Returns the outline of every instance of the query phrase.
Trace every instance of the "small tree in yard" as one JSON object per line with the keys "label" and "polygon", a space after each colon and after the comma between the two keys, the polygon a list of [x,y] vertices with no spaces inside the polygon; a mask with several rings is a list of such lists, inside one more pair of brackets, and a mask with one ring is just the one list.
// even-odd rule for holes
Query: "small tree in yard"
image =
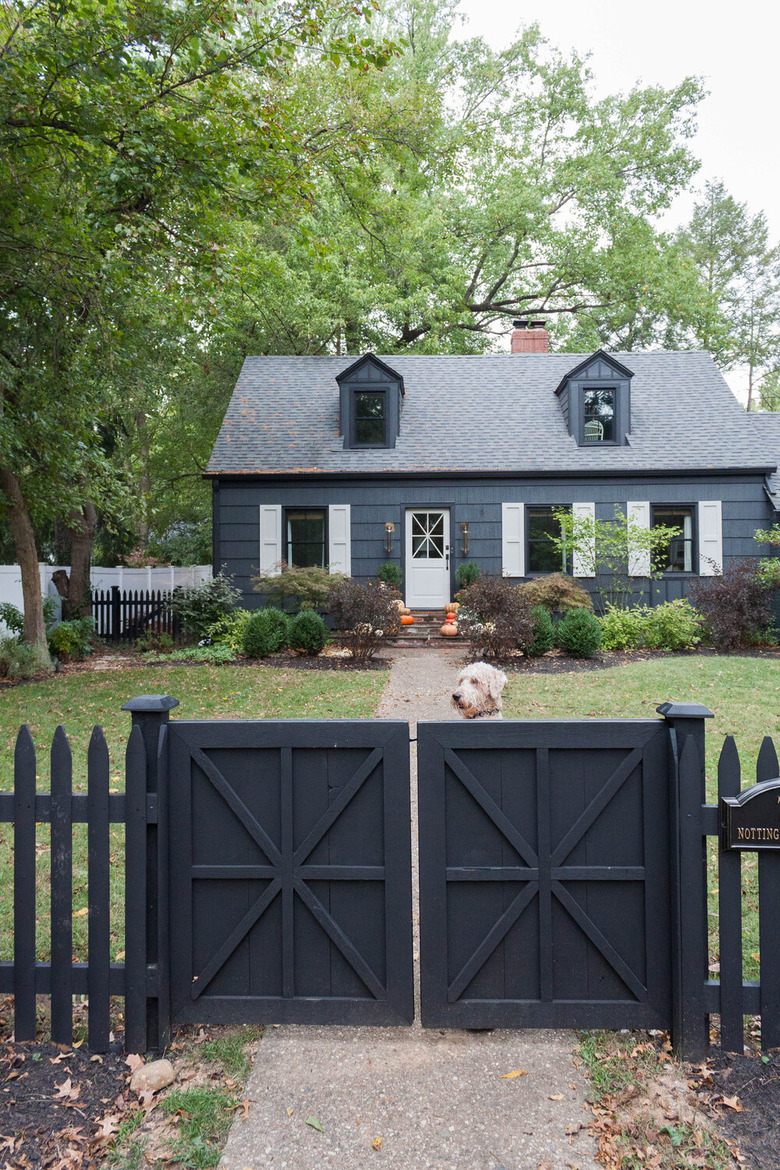
{"label": "small tree in yard", "polygon": [[370,581],[363,583],[350,579],[345,579],[336,584],[329,596],[330,614],[338,630],[341,642],[356,661],[367,662],[380,646],[397,633],[400,625],[400,614],[391,592],[378,582]]}
{"label": "small tree in yard", "polygon": [[535,642],[535,622],[531,606],[505,578],[484,574],[460,592],[461,606],[458,612],[459,631],[468,639],[472,653],[477,657],[507,658],[516,648],[529,652]]}
{"label": "small tree in yard", "polygon": [[[614,520],[606,521],[573,512],[565,508],[555,509],[555,514],[560,524],[560,536],[549,538],[558,553],[571,559],[579,568],[581,577],[595,577],[602,604],[625,608],[637,589],[637,581],[660,578],[664,570],[661,560],[671,540],[681,532],[678,528],[662,525],[647,527],[627,517],[620,507],[615,507]],[[629,571],[632,557],[642,561],[645,572],[634,577]]]}
{"label": "small tree in yard", "polygon": [[[727,650],[756,644],[766,640],[772,617],[770,599],[772,590],[778,586],[777,573],[780,563],[773,561],[763,561],[753,558],[743,558],[730,564],[722,575],[698,579],[691,582],[690,597],[702,616],[711,639],[716,648]],[[774,576],[767,574],[767,566],[775,566]]]}
{"label": "small tree in yard", "polygon": [[301,567],[290,565],[283,561],[271,571],[258,574],[252,577],[253,590],[263,595],[267,603],[286,609],[288,600],[295,601],[298,611],[312,610],[319,606],[324,606],[331,590],[336,582],[344,580],[343,574],[330,572],[328,568],[316,566]]}

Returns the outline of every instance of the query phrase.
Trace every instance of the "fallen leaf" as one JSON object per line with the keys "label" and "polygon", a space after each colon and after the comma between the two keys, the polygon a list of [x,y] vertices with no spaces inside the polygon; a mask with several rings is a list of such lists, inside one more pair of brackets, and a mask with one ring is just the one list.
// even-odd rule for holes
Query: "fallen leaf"
{"label": "fallen leaf", "polygon": [[717,1098],[714,1103],[728,1108],[734,1111],[739,1112],[743,1111],[743,1105],[737,1096],[735,1096],[730,1098],[724,1097]]}
{"label": "fallen leaf", "polygon": [[74,912],[72,916],[74,918],[80,918],[88,915],[89,912],[88,907],[86,907]]}
{"label": "fallen leaf", "polygon": [[78,1098],[80,1089],[79,1084],[73,1085],[70,1076],[60,1086],[55,1086],[57,1089],[54,1099],[59,1099],[74,1100]]}
{"label": "fallen leaf", "polygon": [[310,1115],[306,1120],[306,1124],[319,1132],[324,1132],[322,1125],[319,1119],[315,1115]]}
{"label": "fallen leaf", "polygon": [[563,1100],[564,1094],[560,1093],[562,1094],[548,1095],[548,1100],[558,1101]]}
{"label": "fallen leaf", "polygon": [[138,1054],[128,1054],[125,1060],[125,1063],[132,1073],[138,1068],[142,1066],[144,1062],[142,1057]]}
{"label": "fallen leaf", "polygon": [[287,1112],[288,1117],[292,1116],[294,1109],[293,1107],[287,1107],[286,1113]]}
{"label": "fallen leaf", "polygon": [[377,1151],[381,1149],[382,1141],[382,1136],[377,1136],[371,1143],[372,1148]]}
{"label": "fallen leaf", "polygon": [[528,1075],[527,1070],[523,1069],[516,1069],[505,1074],[501,1074],[501,1079],[510,1079]]}

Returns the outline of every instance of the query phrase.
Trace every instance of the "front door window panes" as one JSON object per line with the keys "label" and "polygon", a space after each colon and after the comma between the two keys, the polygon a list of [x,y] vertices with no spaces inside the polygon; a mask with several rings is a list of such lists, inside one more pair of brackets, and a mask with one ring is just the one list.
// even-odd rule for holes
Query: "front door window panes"
{"label": "front door window panes", "polygon": [[693,508],[677,506],[653,507],[653,526],[662,526],[678,529],[677,535],[671,538],[668,544],[656,553],[656,563],[659,570],[673,572],[693,572]]}
{"label": "front door window panes", "polygon": [[583,412],[584,416],[583,437],[585,444],[604,442],[615,442],[615,389],[600,389],[586,389],[583,393]]}
{"label": "front door window panes", "polygon": [[444,515],[440,512],[429,513],[422,512],[412,514],[412,556],[416,559],[443,559],[445,555]]}
{"label": "front door window panes", "polygon": [[552,538],[559,538],[561,534],[560,522],[555,515],[552,507],[537,507],[529,506],[527,510],[528,545],[528,557],[527,572],[532,573],[566,572],[566,558],[564,553],[556,549]]}
{"label": "front door window panes", "polygon": [[326,567],[325,550],[325,510],[296,510],[287,512],[287,553],[286,558],[288,565],[304,568],[311,567]]}
{"label": "front door window panes", "polygon": [[355,392],[354,399],[355,421],[355,446],[384,446],[386,441],[385,396],[383,392],[361,392]]}

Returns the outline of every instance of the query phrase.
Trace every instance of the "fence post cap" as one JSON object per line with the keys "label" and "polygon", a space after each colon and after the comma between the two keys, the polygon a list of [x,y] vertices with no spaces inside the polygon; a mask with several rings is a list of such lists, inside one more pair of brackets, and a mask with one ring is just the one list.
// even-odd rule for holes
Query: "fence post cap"
{"label": "fence post cap", "polygon": [[120,709],[124,711],[147,713],[159,713],[168,711],[179,705],[179,701],[172,696],[155,694],[139,695],[124,703]]}
{"label": "fence post cap", "polygon": [[656,708],[657,712],[667,718],[709,718],[714,717],[714,713],[708,708],[702,704],[694,703],[665,702]]}

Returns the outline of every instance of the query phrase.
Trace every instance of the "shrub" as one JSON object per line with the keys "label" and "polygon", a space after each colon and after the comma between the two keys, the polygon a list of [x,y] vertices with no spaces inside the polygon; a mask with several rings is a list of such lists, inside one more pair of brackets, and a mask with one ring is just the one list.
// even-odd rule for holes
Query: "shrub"
{"label": "shrub", "polygon": [[235,651],[241,649],[243,642],[243,636],[247,623],[256,611],[242,608],[237,608],[226,616],[221,618],[208,629],[207,636],[212,644],[225,645]]}
{"label": "shrub", "polygon": [[607,603],[606,613],[599,618],[602,635],[602,646],[605,650],[616,651],[637,648],[641,643],[645,624],[644,611],[646,607],[622,608]]}
{"label": "shrub", "polygon": [[380,645],[398,632],[400,621],[399,609],[389,591],[378,582],[370,581],[364,583],[345,578],[333,588],[329,600],[331,616],[340,632],[341,641],[356,661],[368,661]]}
{"label": "shrub", "polygon": [[534,643],[534,620],[531,614],[531,607],[512,585],[502,577],[484,574],[461,592],[461,607],[458,611],[458,631],[468,639],[473,654],[478,657],[506,658],[517,648],[528,650]]}
{"label": "shrub", "polygon": [[478,564],[472,560],[459,565],[456,571],[456,580],[460,589],[466,589],[480,578],[482,574]]}
{"label": "shrub", "polygon": [[11,635],[21,640],[24,627],[24,616],[22,611],[9,602],[0,603],[0,619],[6,626]]}
{"label": "shrub", "polygon": [[82,660],[92,652],[92,639],[94,632],[94,619],[90,616],[81,618],[61,622],[49,630],[47,637],[50,652],[64,662]]}
{"label": "shrub", "polygon": [[149,630],[135,640],[135,645],[136,649],[142,652],[151,652],[164,653],[169,652],[173,649],[174,641],[170,634],[164,632],[160,632]]}
{"label": "shrub", "polygon": [[144,654],[143,657],[146,662],[171,662],[184,661],[216,665],[222,665],[232,661],[236,658],[236,650],[227,645],[221,644],[187,647],[165,653],[153,651]]}
{"label": "shrub", "polygon": [[531,608],[531,616],[533,620],[533,642],[526,652],[531,657],[538,657],[552,649],[555,643],[554,627],[551,615],[543,605],[538,605]]}
{"label": "shrub", "polygon": [[289,624],[288,643],[289,648],[298,654],[310,656],[317,656],[329,641],[329,631],[321,616],[311,611],[303,611],[293,617]]}
{"label": "shrub", "polygon": [[282,611],[273,607],[267,607],[253,612],[244,627],[242,642],[243,653],[252,658],[260,658],[277,653],[286,647],[288,636],[288,619]]}
{"label": "shrub", "polygon": [[177,586],[172,592],[172,609],[181,622],[186,634],[196,639],[204,638],[213,624],[230,613],[242,593],[232,585],[232,578],[220,573],[211,579],[196,586],[188,587]]}
{"label": "shrub", "polygon": [[601,644],[601,626],[597,617],[591,611],[581,608],[568,610],[556,627],[556,640],[561,649],[578,658],[589,658],[594,656]]}
{"label": "shrub", "polygon": [[544,606],[550,613],[567,611],[574,608],[592,609],[592,601],[588,592],[577,581],[563,573],[553,573],[529,581],[517,586],[518,592],[532,606]]}
{"label": "shrub", "polygon": [[345,579],[342,573],[330,573],[328,569],[316,566],[306,567],[295,567],[282,562],[279,570],[273,573],[263,573],[252,577],[253,589],[263,595],[266,601],[283,609],[291,599],[299,610],[309,610],[326,604],[331,590],[335,584]]}
{"label": "shrub", "polygon": [[387,585],[396,590],[400,590],[403,579],[403,574],[400,565],[392,561],[384,561],[377,571],[377,577]]}
{"label": "shrub", "polygon": [[704,622],[702,617],[686,599],[680,599],[653,607],[643,607],[647,612],[642,636],[644,646],[649,649],[662,649],[671,651],[692,649],[701,641]]}
{"label": "shrub", "polygon": [[691,582],[690,597],[703,618],[712,643],[719,649],[731,649],[759,643],[771,620],[770,596],[774,586],[761,578],[761,564],[756,558],[744,558],[730,564],[721,576],[699,578]]}
{"label": "shrub", "polygon": [[0,639],[0,678],[19,679],[29,678],[44,671],[50,672],[52,668],[50,662],[44,660],[39,649],[35,646],[11,636]]}

